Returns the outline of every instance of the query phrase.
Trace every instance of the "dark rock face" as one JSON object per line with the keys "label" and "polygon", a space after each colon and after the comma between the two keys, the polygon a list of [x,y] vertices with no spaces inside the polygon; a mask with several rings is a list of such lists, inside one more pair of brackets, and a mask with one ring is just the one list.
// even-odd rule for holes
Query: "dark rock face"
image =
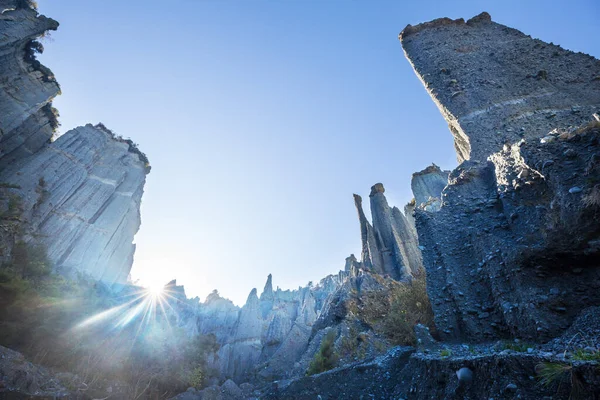
{"label": "dark rock face", "polygon": [[484,161],[491,154],[500,150],[505,143],[514,143],[522,138],[530,140],[542,137],[554,129],[580,125],[588,121],[590,115],[600,109],[600,61],[581,53],[575,53],[530,37],[517,30],[492,22],[488,14],[484,13],[468,21],[441,19],[415,26],[407,26],[400,35],[405,54],[447,121],[455,140],[455,146],[459,162],[470,159]]}
{"label": "dark rock face", "polygon": [[358,195],[354,195],[355,205],[357,209],[359,218],[362,244],[361,265],[364,269],[399,280],[410,278],[415,273],[422,269],[422,261],[417,239],[408,220],[397,207],[390,208],[384,195],[385,190],[382,184],[378,183],[371,188],[370,203],[373,223],[372,227],[367,219],[362,208],[362,198]]}
{"label": "dark rock face", "polygon": [[589,122],[600,101],[600,63],[592,57],[573,53],[531,38],[517,31],[492,22],[486,13],[466,23],[444,19],[405,29],[401,38],[407,56],[446,118],[454,135],[459,160],[466,160],[450,174],[439,211],[416,208],[415,215],[428,281],[428,289],[436,319],[436,325],[442,338],[480,341],[509,336],[545,341],[562,333],[583,308],[600,304],[600,227],[598,220],[600,209],[599,125]]}
{"label": "dark rock face", "polygon": [[0,116],[0,170],[8,164],[33,154],[46,144],[52,136],[57,123],[51,103],[60,90],[51,71],[37,62],[34,57],[32,41],[39,37],[49,30],[57,30],[58,22],[39,14],[31,8],[19,6],[24,1],[12,0],[5,0],[0,3],[0,32],[4,33],[0,46]]}

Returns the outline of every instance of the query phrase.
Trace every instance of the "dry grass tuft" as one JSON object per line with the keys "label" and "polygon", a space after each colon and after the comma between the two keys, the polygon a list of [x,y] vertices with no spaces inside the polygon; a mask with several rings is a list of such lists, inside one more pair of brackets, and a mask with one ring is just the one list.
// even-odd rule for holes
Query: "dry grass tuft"
{"label": "dry grass tuft", "polygon": [[600,185],[595,185],[590,192],[582,197],[582,202],[585,207],[590,208],[599,208],[600,206]]}

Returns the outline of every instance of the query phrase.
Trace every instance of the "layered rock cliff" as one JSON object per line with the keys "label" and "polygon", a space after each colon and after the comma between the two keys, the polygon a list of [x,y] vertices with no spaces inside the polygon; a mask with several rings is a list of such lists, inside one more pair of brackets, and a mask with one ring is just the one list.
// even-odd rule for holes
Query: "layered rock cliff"
{"label": "layered rock cliff", "polygon": [[38,13],[27,5],[27,1],[17,0],[2,0],[0,4],[0,30],[3,34],[0,43],[0,116],[0,170],[10,163],[35,153],[49,141],[58,125],[56,113],[52,106],[52,100],[60,91],[59,86],[50,70],[39,63],[35,58],[35,52],[41,51],[43,47],[36,39],[51,30],[56,30],[58,26],[57,22]]}
{"label": "layered rock cliff", "polygon": [[54,142],[44,147],[33,155],[10,165],[0,173],[0,181],[15,187],[8,189],[9,193],[18,198],[21,212],[22,232],[25,241],[44,245],[56,269],[81,271],[96,279],[111,283],[126,283],[132,263],[135,245],[131,242],[141,223],[139,211],[147,169],[146,163],[130,144],[118,138],[101,126],[86,125],[69,131]]}
{"label": "layered rock cliff", "polygon": [[44,48],[36,39],[57,28],[58,22],[38,14],[29,2],[22,0],[0,1],[0,30],[3,34],[0,40],[0,179],[1,238],[0,243],[0,262],[10,262],[14,243],[23,241],[31,245],[40,245],[47,250],[49,259],[57,270],[68,272],[77,271],[108,283],[126,283],[132,264],[135,247],[132,240],[140,225],[140,205],[145,178],[150,168],[146,156],[130,141],[118,137],[101,124],[79,127],[68,132],[52,143],[51,139],[58,124],[57,113],[52,107],[52,100],[59,92],[59,87],[51,71],[36,60],[35,54]]}
{"label": "layered rock cliff", "polygon": [[600,231],[598,223],[600,184],[598,124],[592,116],[600,107],[600,62],[590,56],[574,53],[529,37],[522,33],[494,22],[484,13],[468,21],[441,19],[405,29],[400,37],[407,57],[449,123],[461,165],[452,172],[441,195],[441,208],[416,208],[415,217],[427,275],[429,292],[441,336],[449,339],[480,340],[512,336],[541,341],[560,335],[584,307],[600,304]]}

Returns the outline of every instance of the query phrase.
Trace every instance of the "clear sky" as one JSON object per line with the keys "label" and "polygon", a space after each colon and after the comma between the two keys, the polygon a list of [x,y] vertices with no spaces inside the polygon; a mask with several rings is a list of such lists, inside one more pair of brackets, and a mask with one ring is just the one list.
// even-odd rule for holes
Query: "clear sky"
{"label": "clear sky", "polygon": [[102,122],[114,131],[137,142],[153,164],[142,203],[142,227],[135,239],[137,246],[132,276],[146,284],[164,283],[175,278],[184,285],[189,296],[205,297],[214,288],[240,305],[254,286],[261,291],[268,274],[272,272],[275,285],[287,289],[315,281],[342,268],[349,253],[360,254],[359,227],[351,193],[367,198],[371,184],[384,182],[389,203],[401,207],[411,199],[410,176],[433,162],[449,170],[456,165],[451,136],[444,121],[404,57],[397,35],[406,26],[440,17],[467,18],[488,10],[493,20],[570,49],[600,57],[600,4],[597,0],[547,1],[508,0],[494,1],[212,0],[39,0],[40,12],[61,22],[61,27],[45,42],[46,52],[40,59],[54,71],[64,93],[54,103],[61,113],[62,132],[82,124]]}

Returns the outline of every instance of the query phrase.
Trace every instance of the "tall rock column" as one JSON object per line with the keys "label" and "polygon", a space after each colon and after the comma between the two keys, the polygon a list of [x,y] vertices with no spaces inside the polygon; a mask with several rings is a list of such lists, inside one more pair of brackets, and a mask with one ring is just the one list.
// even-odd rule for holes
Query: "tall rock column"
{"label": "tall rock column", "polygon": [[[407,26],[400,36],[405,54],[449,124],[460,164],[450,175],[441,196],[441,206],[435,210],[417,206],[414,213],[427,276],[427,286],[439,333],[445,339],[481,341],[507,337],[520,337],[528,340],[545,341],[562,334],[584,308],[600,305],[600,226],[597,222],[600,193],[600,128],[597,122],[591,122],[593,113],[600,109],[600,61],[582,53],[574,53],[530,37],[518,31],[493,22],[486,12],[468,21],[443,18],[415,26]],[[430,189],[414,180],[415,198]]]}
{"label": "tall rock column", "polygon": [[505,143],[514,143],[522,139],[539,139],[555,129],[565,129],[585,123],[600,107],[600,62],[591,56],[566,50],[559,46],[534,39],[515,29],[493,22],[489,14],[483,13],[469,20],[443,18],[414,26],[408,25],[399,36],[407,58],[446,120],[454,137],[458,161],[473,159],[483,161],[491,154],[500,150]]}
{"label": "tall rock column", "polygon": [[422,269],[422,261],[417,239],[409,222],[402,212],[396,207],[390,208],[384,195],[385,190],[382,184],[378,183],[371,188],[370,202],[373,223],[372,227],[366,218],[362,209],[362,200],[359,195],[354,195],[355,203],[358,213],[361,230],[362,248],[362,254],[361,267],[383,275],[388,275],[397,280],[410,278],[413,274]]}

